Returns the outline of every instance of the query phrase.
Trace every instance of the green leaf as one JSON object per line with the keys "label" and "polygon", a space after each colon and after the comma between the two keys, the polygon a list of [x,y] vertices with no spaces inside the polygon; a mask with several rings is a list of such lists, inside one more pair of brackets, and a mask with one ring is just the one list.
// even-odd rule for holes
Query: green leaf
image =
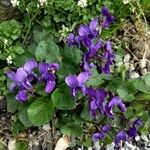
{"label": "green leaf", "polygon": [[101,77],[101,76],[98,72],[96,68],[93,68],[92,71],[92,77],[87,81],[86,85],[89,86],[90,86],[94,87],[92,86],[97,87],[105,83],[104,79],[103,81]]}
{"label": "green leaf", "polygon": [[69,123],[62,127],[60,128],[62,129],[60,129],[63,134],[66,135],[78,137],[82,134],[82,129],[80,125],[73,122],[71,123]]}
{"label": "green leaf", "polygon": [[150,89],[145,83],[143,80],[136,80],[134,83],[135,88],[138,89],[138,90],[148,94],[150,93]]}
{"label": "green leaf", "polygon": [[15,98],[15,94],[8,94],[6,95],[7,105],[7,111],[13,113],[18,109],[19,103]]}
{"label": "green leaf", "polygon": [[28,141],[19,140],[21,141],[17,141],[16,144],[16,150],[28,150]]}
{"label": "green leaf", "polygon": [[79,65],[81,62],[82,57],[82,53],[81,50],[80,50],[76,48],[72,48],[72,49],[68,47],[63,48],[65,49],[60,49],[61,55],[61,67],[59,68],[62,68],[58,70],[58,75],[59,79],[63,79],[64,81],[65,76],[72,73],[73,74],[77,73],[79,70]]}
{"label": "green leaf", "polygon": [[134,95],[131,93],[130,92],[128,88],[125,87],[127,86],[120,86],[117,90],[118,95],[125,101],[129,102],[135,99]]}
{"label": "green leaf", "polygon": [[47,37],[47,39],[40,42],[35,51],[35,55],[37,60],[39,61],[43,61],[46,60],[46,62],[51,63],[56,63],[60,62],[61,57],[59,48],[55,42],[54,42],[52,37],[50,35],[48,39]]}
{"label": "green leaf", "polygon": [[15,46],[14,49],[17,54],[19,54],[19,55],[24,53],[24,49],[20,46]]}
{"label": "green leaf", "polygon": [[75,107],[75,101],[70,93],[70,91],[68,87],[67,86],[63,86],[58,88],[53,92],[52,97],[52,99],[55,107],[59,109],[67,110],[72,109]]}
{"label": "green leaf", "polygon": [[146,74],[146,76],[144,78],[145,83],[150,89],[150,74]]}
{"label": "green leaf", "polygon": [[88,102],[85,102],[83,109],[81,113],[81,118],[85,119],[83,120],[91,121],[92,119],[89,112],[89,107]]}
{"label": "green leaf", "polygon": [[29,127],[32,126],[31,121],[29,119],[27,112],[28,107],[27,106],[25,107],[21,107],[18,113],[18,117],[21,122],[25,127]]}
{"label": "green leaf", "polygon": [[25,129],[26,127],[19,121],[21,120],[17,120],[17,121],[13,123],[11,129],[12,133],[16,135],[17,134],[21,131]]}
{"label": "green leaf", "polygon": [[39,98],[32,103],[29,107],[27,111],[28,113],[29,118],[32,124],[38,126],[43,125],[50,121],[52,119],[54,111],[54,106],[52,100],[48,97],[41,97]]}

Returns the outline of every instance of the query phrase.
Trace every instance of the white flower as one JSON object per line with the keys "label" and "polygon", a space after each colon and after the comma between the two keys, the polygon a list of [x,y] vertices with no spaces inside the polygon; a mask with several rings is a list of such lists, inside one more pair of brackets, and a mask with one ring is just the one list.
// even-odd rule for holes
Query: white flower
{"label": "white flower", "polygon": [[123,0],[124,5],[125,4],[128,4],[131,0]]}
{"label": "white flower", "polygon": [[8,40],[6,39],[4,39],[4,44],[7,44],[8,42]]}
{"label": "white flower", "polygon": [[6,59],[6,60],[8,64],[12,64],[12,58],[10,54]]}
{"label": "white flower", "polygon": [[45,2],[46,5],[47,4],[47,0],[39,0],[40,5],[43,6]]}
{"label": "white flower", "polygon": [[87,6],[87,0],[79,0],[77,5],[83,8]]}
{"label": "white flower", "polygon": [[20,2],[17,0],[11,0],[11,3],[13,7],[18,6]]}

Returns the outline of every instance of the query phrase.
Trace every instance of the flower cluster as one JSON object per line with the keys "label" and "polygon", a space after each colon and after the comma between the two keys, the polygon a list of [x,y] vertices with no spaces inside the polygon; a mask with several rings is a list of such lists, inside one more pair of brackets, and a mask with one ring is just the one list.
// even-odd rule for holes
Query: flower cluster
{"label": "flower cluster", "polygon": [[[81,44],[81,43],[86,47],[88,51],[84,54],[83,58],[83,62],[82,64],[84,71],[90,71],[91,66],[92,62],[96,59],[97,60],[98,68],[104,73],[109,73],[110,71],[110,67],[113,63],[114,57],[115,59],[112,49],[112,43],[109,41],[103,41],[103,40],[98,38],[99,34],[99,18],[97,17],[91,21],[89,25],[81,25],[78,30],[78,35],[76,36],[72,33],[70,33],[68,37],[67,36],[66,41],[70,47],[72,47],[76,44],[79,48]],[[101,28],[105,28],[109,27],[110,24],[113,23],[114,19],[115,18],[111,15],[106,7],[103,7],[102,10],[102,14],[104,18],[103,22],[102,20]]]}
{"label": "flower cluster", "polygon": [[[70,87],[72,95],[76,98],[76,92],[80,90],[83,94],[85,96],[88,98],[89,106],[89,112],[92,117],[98,120],[100,115],[104,115],[110,119],[114,119],[115,117],[115,113],[113,112],[113,108],[118,107],[121,111],[120,115],[121,114],[126,111],[126,107],[122,101],[120,97],[117,96],[113,93],[109,91],[102,88],[98,88],[88,87],[86,85],[87,80],[92,76],[91,68],[95,67],[95,66],[103,73],[109,74],[110,72],[110,67],[113,63],[115,56],[112,49],[112,43],[109,41],[102,41],[104,40],[98,38],[99,34],[98,28],[99,30],[98,16],[91,21],[89,25],[81,25],[78,30],[78,35],[76,36],[72,33],[70,33],[68,37],[67,36],[66,41],[70,47],[77,45],[80,49],[81,45],[81,44],[86,47],[87,51],[83,55],[82,61],[81,65],[82,71],[79,75],[70,75],[65,78],[65,80],[66,84]],[[131,137],[135,137],[137,133],[137,127],[142,124],[141,123],[141,119],[137,119],[136,121],[132,123],[128,130],[126,132],[124,129],[120,129],[117,134],[114,140],[115,146],[119,146],[120,142],[123,141],[127,141]],[[100,128],[98,132],[94,133],[92,137],[94,142],[101,139],[105,139],[106,134],[114,127],[110,125],[105,125]],[[111,15],[106,7],[102,7],[102,15],[104,16],[104,20],[102,21],[101,28],[107,28],[114,21],[114,17]]]}
{"label": "flower cluster", "polygon": [[[35,60],[31,59],[33,60],[28,60],[23,66],[18,68],[15,72],[13,71],[6,72],[8,77],[12,82],[9,88],[11,92],[12,91],[18,91],[17,96],[16,94],[16,99],[21,102],[25,102],[30,96],[34,94],[35,90],[33,85],[38,83],[40,82],[44,82],[46,86],[45,87],[45,92],[48,93],[52,92],[55,87],[56,83],[56,79],[55,72],[58,68],[59,70],[59,65],[57,64],[37,63]],[[38,76],[38,75],[35,71],[38,67],[39,73],[40,71],[40,76]]]}

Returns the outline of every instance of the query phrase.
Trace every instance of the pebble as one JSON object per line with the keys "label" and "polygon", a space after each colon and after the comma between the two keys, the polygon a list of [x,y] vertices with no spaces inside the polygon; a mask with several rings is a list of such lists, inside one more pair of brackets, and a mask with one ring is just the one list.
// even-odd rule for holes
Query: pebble
{"label": "pebble", "polygon": [[34,140],[33,145],[38,146],[39,146],[39,140]]}
{"label": "pebble", "polygon": [[7,119],[5,117],[1,117],[1,120],[4,121]]}
{"label": "pebble", "polygon": [[134,64],[130,64],[130,69],[131,71],[135,70],[135,68]]}
{"label": "pebble", "polygon": [[135,79],[140,77],[140,75],[136,72],[134,71],[130,73],[130,78]]}
{"label": "pebble", "polygon": [[49,124],[47,124],[43,126],[42,129],[47,132],[50,131],[51,128]]}
{"label": "pebble", "polygon": [[94,147],[96,150],[100,150],[100,146],[99,141],[98,141],[94,143]]}
{"label": "pebble", "polygon": [[124,63],[124,65],[126,68],[127,69],[131,68],[130,67],[130,63],[129,62],[125,62],[127,63]]}
{"label": "pebble", "polygon": [[147,136],[145,135],[141,135],[141,140],[142,138],[145,142],[149,142],[149,140]]}
{"label": "pebble", "polygon": [[126,54],[123,61],[125,63],[129,62],[129,61],[131,57],[131,55],[130,54]]}
{"label": "pebble", "polygon": [[127,148],[131,148],[132,150],[136,150],[136,146],[133,145],[127,142],[125,142]]}
{"label": "pebble", "polygon": [[141,72],[142,75],[146,75],[147,73],[147,69],[145,68],[146,69],[142,69]]}
{"label": "pebble", "polygon": [[11,138],[8,143],[8,150],[16,150],[16,140],[12,138]]}
{"label": "pebble", "polygon": [[150,61],[147,61],[147,69],[149,73],[150,71]]}
{"label": "pebble", "polygon": [[139,66],[141,69],[146,67],[146,61],[147,60],[143,59],[139,62]]}
{"label": "pebble", "polygon": [[135,141],[139,141],[140,140],[140,136],[136,136],[135,139]]}

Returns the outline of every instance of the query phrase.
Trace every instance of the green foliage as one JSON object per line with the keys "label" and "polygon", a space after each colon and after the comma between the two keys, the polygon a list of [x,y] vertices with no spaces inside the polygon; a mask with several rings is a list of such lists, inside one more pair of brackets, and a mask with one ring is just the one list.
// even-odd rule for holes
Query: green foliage
{"label": "green foliage", "polygon": [[58,88],[57,88],[52,95],[52,99],[55,107],[59,109],[67,110],[75,108],[75,101],[72,97],[70,93],[69,88],[66,86],[62,86]]}
{"label": "green foliage", "polygon": [[66,125],[61,127],[60,129],[63,134],[66,135],[78,137],[81,136],[82,133],[82,129],[80,125],[73,122],[67,124]]}
{"label": "green foliage", "polygon": [[28,148],[28,141],[20,140],[19,142],[19,139],[16,143],[16,150],[27,150]]}
{"label": "green foliage", "polygon": [[7,111],[13,113],[18,109],[19,103],[15,98],[15,94],[8,94],[6,95],[7,105]]}
{"label": "green foliage", "polygon": [[38,126],[43,125],[50,121],[53,117],[54,111],[54,106],[52,101],[50,97],[41,97],[36,100],[29,106],[27,111],[29,119],[33,125],[34,125]]}

